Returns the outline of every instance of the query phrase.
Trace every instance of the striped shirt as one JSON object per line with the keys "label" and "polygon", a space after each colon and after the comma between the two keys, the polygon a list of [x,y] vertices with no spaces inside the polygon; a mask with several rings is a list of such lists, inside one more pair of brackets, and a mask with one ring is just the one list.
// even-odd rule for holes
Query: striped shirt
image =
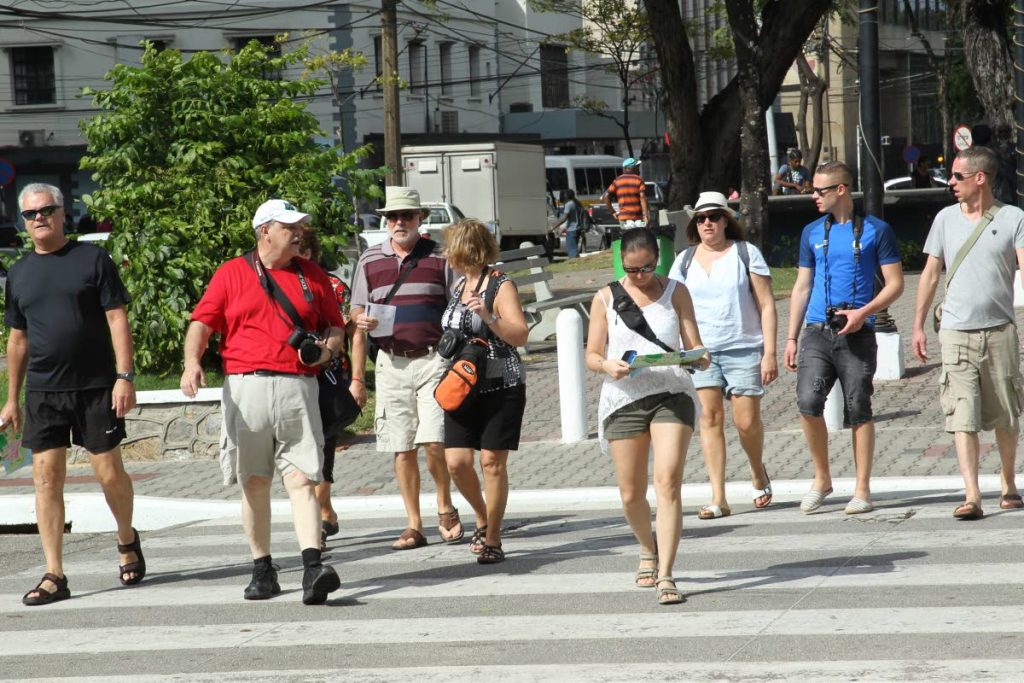
{"label": "striped shirt", "polygon": [[[390,353],[402,353],[435,346],[442,333],[441,317],[447,305],[454,279],[453,273],[443,255],[441,245],[424,238],[419,238],[412,252],[422,256],[389,303],[397,308],[392,336],[374,338],[382,349]],[[407,260],[396,254],[389,240],[369,248],[360,256],[355,272],[352,289],[351,306],[365,308],[368,303],[382,303],[396,281]]]}
{"label": "striped shirt", "polygon": [[614,196],[619,206],[618,212],[620,221],[644,219],[641,199],[645,191],[645,184],[640,174],[629,172],[624,172],[611,183],[607,190],[610,196]]}

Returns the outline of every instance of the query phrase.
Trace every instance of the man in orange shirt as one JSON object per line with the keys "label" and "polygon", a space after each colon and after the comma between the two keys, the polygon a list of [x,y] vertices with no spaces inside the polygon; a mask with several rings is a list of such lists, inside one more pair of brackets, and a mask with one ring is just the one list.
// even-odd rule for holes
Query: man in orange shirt
{"label": "man in orange shirt", "polygon": [[[623,171],[611,184],[606,191],[604,199],[609,212],[625,227],[626,221],[642,221],[649,225],[649,210],[645,190],[645,184],[639,173],[640,161],[631,157],[624,160],[622,165]],[[613,195],[618,203],[618,213],[614,209],[612,203]]]}

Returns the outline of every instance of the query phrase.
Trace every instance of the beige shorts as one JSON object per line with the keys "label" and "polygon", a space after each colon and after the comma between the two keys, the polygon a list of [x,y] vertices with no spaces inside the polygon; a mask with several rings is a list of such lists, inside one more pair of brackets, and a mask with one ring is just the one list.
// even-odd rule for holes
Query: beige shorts
{"label": "beige shorts", "polygon": [[228,375],[225,379],[222,396],[222,411],[221,462],[226,485],[236,479],[243,482],[250,476],[272,477],[276,469],[283,476],[293,471],[302,472],[310,481],[319,482],[322,476],[322,451],[324,441],[318,403],[318,385],[315,377],[291,376]]}
{"label": "beige shorts", "polygon": [[941,329],[939,335],[942,351],[942,371],[940,375],[941,403],[945,416],[945,429],[949,432],[975,432],[997,429],[1016,431],[1024,402],[1019,364],[1019,342],[1016,327],[1008,323],[998,327],[970,331]]}
{"label": "beige shorts", "polygon": [[380,351],[375,368],[376,399],[375,418],[376,447],[378,451],[395,453],[412,450],[421,444],[444,441],[444,413],[432,395],[448,363],[435,352],[421,358],[410,359],[399,356],[393,356]]}

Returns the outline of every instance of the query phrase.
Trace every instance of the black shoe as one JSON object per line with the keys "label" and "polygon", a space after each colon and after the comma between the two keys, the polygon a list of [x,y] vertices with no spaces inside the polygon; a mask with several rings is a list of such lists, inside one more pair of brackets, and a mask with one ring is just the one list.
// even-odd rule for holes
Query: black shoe
{"label": "black shoe", "polygon": [[277,572],[275,567],[270,564],[257,564],[254,568],[251,583],[244,589],[244,598],[247,600],[266,600],[280,593],[281,589],[277,579]]}
{"label": "black shoe", "polygon": [[304,571],[303,582],[303,593],[302,602],[306,605],[317,605],[324,604],[327,599],[327,595],[340,587],[340,579],[333,567],[326,565],[320,565],[307,566]]}

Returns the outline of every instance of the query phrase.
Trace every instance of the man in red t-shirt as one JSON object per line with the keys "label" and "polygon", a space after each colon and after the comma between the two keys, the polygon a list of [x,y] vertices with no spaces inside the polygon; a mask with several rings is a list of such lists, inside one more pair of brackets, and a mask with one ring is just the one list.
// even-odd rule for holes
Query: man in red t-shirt
{"label": "man in red t-shirt", "polygon": [[[340,353],[344,339],[343,325],[329,279],[317,265],[299,257],[300,238],[311,217],[284,200],[272,199],[259,206],[253,219],[257,249],[227,262],[218,269],[194,311],[186,338],[181,391],[191,398],[205,382],[200,360],[214,331],[220,334],[225,379],[222,396],[224,438],[220,457],[226,484],[241,481],[244,525],[254,561],[253,577],[243,594],[249,600],[267,599],[281,591],[270,555],[270,488],[275,469],[280,472],[291,501],[293,518],[303,560],[303,604],[324,604],[328,594],[341,585],[334,568],[322,564],[320,545],[320,511],[313,486],[322,478],[323,433],[318,403],[317,371]],[[273,292],[283,293],[302,322],[300,331]],[[303,340],[303,330],[320,336]]]}
{"label": "man in red t-shirt", "polygon": [[[625,228],[626,221],[642,221],[649,224],[649,209],[647,201],[644,182],[639,173],[640,160],[630,157],[623,161],[622,174],[613,181],[605,193],[604,200],[609,211]],[[612,207],[613,196],[618,204],[618,212]]]}

